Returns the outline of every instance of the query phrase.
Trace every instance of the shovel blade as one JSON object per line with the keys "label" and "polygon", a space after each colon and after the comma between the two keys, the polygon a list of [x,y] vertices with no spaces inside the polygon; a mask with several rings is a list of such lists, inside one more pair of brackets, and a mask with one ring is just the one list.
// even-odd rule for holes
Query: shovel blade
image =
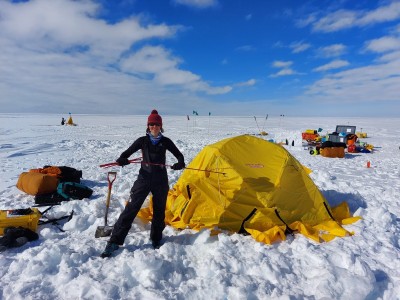
{"label": "shovel blade", "polygon": [[104,237],[110,236],[112,232],[113,228],[113,226],[98,226],[95,233],[95,238]]}

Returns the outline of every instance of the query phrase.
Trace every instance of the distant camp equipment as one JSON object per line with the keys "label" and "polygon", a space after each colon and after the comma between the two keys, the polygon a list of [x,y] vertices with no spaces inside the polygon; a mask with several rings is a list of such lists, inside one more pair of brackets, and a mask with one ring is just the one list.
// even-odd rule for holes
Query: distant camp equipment
{"label": "distant camp equipment", "polygon": [[367,133],[363,132],[356,132],[357,137],[360,138],[367,138]]}
{"label": "distant camp equipment", "polygon": [[[268,133],[264,131],[264,128],[261,130],[258,124],[256,116],[254,116],[255,121],[258,129],[259,130],[259,134],[262,135],[268,135]],[[265,120],[263,128],[265,125],[265,123],[268,117],[268,113],[265,119]]]}
{"label": "distant camp equipment", "polygon": [[322,143],[319,150],[320,155],[324,157],[337,158],[343,158],[345,157],[345,153],[344,151],[346,147],[345,143],[334,142],[328,141],[323,143]]}
{"label": "distant camp equipment", "polygon": [[[207,228],[216,232],[223,230],[250,234],[258,241],[266,243],[272,243],[279,240],[285,240],[287,233],[300,233],[316,241],[329,241],[337,237],[353,235],[340,225],[355,222],[358,218],[351,218],[347,203],[343,202],[338,207],[332,208],[309,176],[310,170],[298,162],[284,147],[250,135],[243,135],[222,140],[214,144],[206,146],[190,163],[188,167],[224,172],[226,176],[216,173],[209,173],[208,178],[205,173],[184,171],[174,187],[169,193],[167,201],[166,216],[166,223],[180,229],[190,228],[197,230]],[[141,209],[138,216],[144,220],[152,220],[152,205],[148,207]]]}
{"label": "distant camp equipment", "polygon": [[67,123],[66,121],[66,125],[75,126],[76,126],[78,125],[74,123],[72,118],[71,113],[69,113],[69,117]]}
{"label": "distant camp equipment", "polygon": [[113,228],[113,226],[108,226],[107,223],[108,212],[110,203],[112,185],[116,178],[116,172],[108,172],[108,178],[107,176],[108,184],[108,192],[106,202],[106,206],[104,222],[104,226],[98,226],[95,233],[95,238],[110,236],[112,232]]}
{"label": "distant camp equipment", "polygon": [[318,140],[319,135],[317,130],[310,129],[306,129],[303,133],[302,131],[302,139],[308,141],[314,141]]}
{"label": "distant camp equipment", "polygon": [[337,125],[336,127],[336,131],[329,135],[328,141],[334,142],[347,143],[347,140],[348,136],[353,135],[355,135],[356,130],[356,126],[341,125]]}

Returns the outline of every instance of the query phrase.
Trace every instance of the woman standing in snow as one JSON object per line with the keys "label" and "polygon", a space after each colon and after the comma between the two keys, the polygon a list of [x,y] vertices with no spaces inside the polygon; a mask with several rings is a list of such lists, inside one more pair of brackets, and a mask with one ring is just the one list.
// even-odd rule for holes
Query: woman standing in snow
{"label": "woman standing in snow", "polygon": [[172,153],[176,158],[179,161],[170,167],[174,170],[182,170],[185,166],[184,157],[174,143],[168,138],[162,135],[163,130],[162,123],[162,119],[157,110],[153,110],[149,116],[147,124],[146,135],[139,138],[125,151],[124,151],[116,161],[121,167],[129,164],[128,158],[134,153],[141,149],[143,158],[137,179],[134,183],[130,193],[130,200],[116,222],[110,239],[101,257],[108,257],[123,244],[135,218],[149,193],[151,192],[153,196],[153,217],[151,225],[150,239],[154,248],[159,248],[162,237],[162,232],[165,226],[164,222],[166,201],[169,188],[168,181],[167,171],[165,167],[166,157],[166,150]]}

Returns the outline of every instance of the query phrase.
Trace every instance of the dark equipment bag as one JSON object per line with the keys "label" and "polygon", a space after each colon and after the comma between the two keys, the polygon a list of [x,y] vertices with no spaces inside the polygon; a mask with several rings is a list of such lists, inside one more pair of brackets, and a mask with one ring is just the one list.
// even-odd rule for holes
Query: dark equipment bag
{"label": "dark equipment bag", "polygon": [[66,199],[77,199],[81,200],[84,198],[90,198],[93,192],[93,190],[86,186],[82,184],[74,182],[63,182],[59,183],[57,188],[57,192]]}
{"label": "dark equipment bag", "polygon": [[[82,171],[71,167],[65,166],[55,166],[61,171],[60,174],[58,176],[59,182],[73,182],[80,183],[80,179],[82,178]],[[44,169],[53,167],[51,166],[47,165],[42,168]]]}
{"label": "dark equipment bag", "polygon": [[38,195],[35,196],[35,202],[36,206],[59,205],[63,201],[67,201],[70,199],[67,199],[61,195],[56,191],[56,192]]}

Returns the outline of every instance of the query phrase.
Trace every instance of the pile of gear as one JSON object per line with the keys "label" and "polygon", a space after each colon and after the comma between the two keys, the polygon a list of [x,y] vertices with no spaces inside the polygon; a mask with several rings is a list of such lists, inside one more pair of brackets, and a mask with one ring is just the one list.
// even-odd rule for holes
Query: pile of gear
{"label": "pile of gear", "polygon": [[[45,166],[42,168],[34,169],[21,173],[16,185],[18,189],[26,193],[35,197],[35,206],[31,208],[27,208],[4,210],[0,210],[0,248],[0,252],[10,248],[19,247],[30,241],[38,240],[38,235],[36,232],[38,225],[51,224],[55,226],[61,231],[63,231],[58,222],[62,220],[70,220],[73,215],[73,211],[68,215],[57,218],[49,218],[45,215],[53,206],[62,204],[60,202],[78,199],[90,198],[93,192],[93,190],[81,183],[82,171],[66,166]],[[48,206],[44,211],[39,211],[38,207]]]}
{"label": "pile of gear", "polygon": [[321,127],[318,131],[314,130],[307,130],[302,133],[303,147],[309,151],[311,155],[320,155],[325,157],[340,158],[345,158],[345,151],[347,148],[347,153],[371,153],[374,146],[366,143],[359,140],[360,137],[367,137],[366,133],[361,134],[356,132],[356,126],[337,125],[335,131],[325,136],[320,136],[318,132],[322,131]]}

